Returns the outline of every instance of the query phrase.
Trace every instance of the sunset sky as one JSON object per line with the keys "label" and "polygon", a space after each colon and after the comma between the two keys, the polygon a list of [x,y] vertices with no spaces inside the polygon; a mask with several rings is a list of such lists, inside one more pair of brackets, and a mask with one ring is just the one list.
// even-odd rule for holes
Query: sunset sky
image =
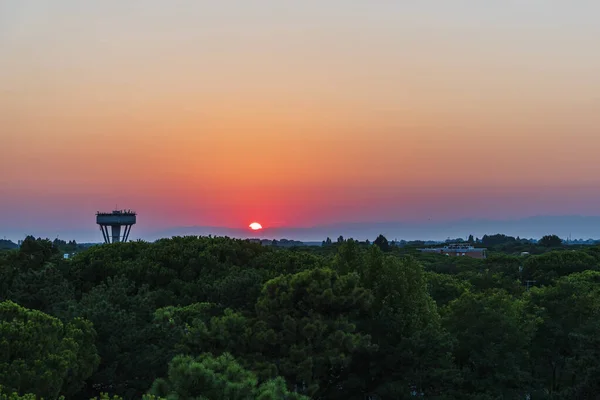
{"label": "sunset sky", "polygon": [[592,1],[514,0],[496,1],[306,0],[298,1],[0,0],[0,239],[4,232],[94,230],[94,212],[129,207],[140,213],[137,234],[166,227],[191,225],[243,227],[256,220],[266,227],[319,225],[339,222],[449,220],[464,218],[515,218],[533,215],[600,215],[600,3]]}

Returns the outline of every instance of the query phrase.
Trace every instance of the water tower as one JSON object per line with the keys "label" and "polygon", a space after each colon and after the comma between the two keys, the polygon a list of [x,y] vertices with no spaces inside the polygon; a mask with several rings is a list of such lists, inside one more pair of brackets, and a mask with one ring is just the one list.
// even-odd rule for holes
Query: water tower
{"label": "water tower", "polygon": [[[130,210],[116,210],[109,213],[97,212],[96,217],[96,223],[99,225],[103,235],[105,243],[110,244],[108,243],[127,242],[131,228],[136,222],[136,213]],[[121,228],[123,228],[123,233],[121,236]],[[111,230],[109,235],[109,226]]]}

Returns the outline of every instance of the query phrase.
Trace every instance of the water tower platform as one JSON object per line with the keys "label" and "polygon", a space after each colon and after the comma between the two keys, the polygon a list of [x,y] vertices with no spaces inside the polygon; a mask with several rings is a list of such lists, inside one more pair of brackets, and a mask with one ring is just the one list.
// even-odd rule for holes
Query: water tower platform
{"label": "water tower platform", "polygon": [[[102,232],[105,243],[127,242],[132,226],[136,223],[136,213],[130,210],[116,210],[109,213],[101,212],[97,212],[96,217],[96,223],[99,225]],[[109,235],[109,227],[112,229]],[[121,230],[123,227],[123,233],[121,236]]]}

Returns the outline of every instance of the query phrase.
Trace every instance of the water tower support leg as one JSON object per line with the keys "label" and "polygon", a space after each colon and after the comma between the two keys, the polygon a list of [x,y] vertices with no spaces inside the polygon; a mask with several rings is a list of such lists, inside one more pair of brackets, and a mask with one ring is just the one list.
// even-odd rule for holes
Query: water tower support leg
{"label": "water tower support leg", "polygon": [[100,229],[103,235],[104,242],[107,243],[108,243],[108,239],[104,229],[104,226],[100,225]]}
{"label": "water tower support leg", "polygon": [[123,238],[123,242],[127,242],[132,225],[126,225],[124,231]]}
{"label": "water tower support leg", "polygon": [[111,227],[112,233],[112,243],[115,243],[120,242],[121,230],[121,226],[119,225],[114,225]]}

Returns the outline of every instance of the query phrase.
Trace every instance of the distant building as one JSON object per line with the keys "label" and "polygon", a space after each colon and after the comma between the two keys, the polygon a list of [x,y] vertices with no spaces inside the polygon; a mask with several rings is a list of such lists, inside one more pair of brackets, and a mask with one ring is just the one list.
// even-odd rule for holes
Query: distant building
{"label": "distant building", "polygon": [[480,259],[485,259],[487,256],[487,248],[476,248],[468,244],[449,244],[445,246],[437,248],[428,248],[418,249],[422,252],[429,253],[435,253],[443,255],[450,256],[458,257],[463,256]]}

